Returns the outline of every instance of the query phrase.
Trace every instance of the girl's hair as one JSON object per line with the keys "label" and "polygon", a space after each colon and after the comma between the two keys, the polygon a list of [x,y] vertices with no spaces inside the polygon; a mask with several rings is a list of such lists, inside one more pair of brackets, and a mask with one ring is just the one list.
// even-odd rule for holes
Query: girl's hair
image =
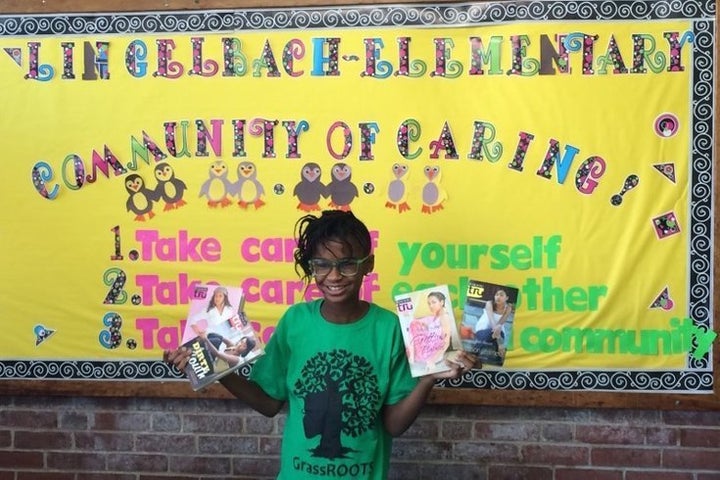
{"label": "girl's hair", "polygon": [[434,292],[430,292],[427,296],[429,297],[434,297],[441,302],[443,302],[444,303],[446,299],[445,295],[441,292],[437,291],[432,291]]}
{"label": "girl's hair", "polygon": [[371,237],[366,225],[350,211],[332,210],[327,210],[322,212],[319,217],[311,214],[300,217],[295,226],[295,235],[297,247],[294,252],[295,270],[299,277],[309,283],[312,276],[310,266],[310,261],[321,246],[325,246],[332,241],[341,243],[351,251],[360,246],[361,251],[356,253],[363,257],[371,254]]}
{"label": "girl's hair", "polygon": [[223,307],[232,307],[231,303],[230,303],[227,289],[224,287],[217,287],[213,292],[210,298],[206,311],[208,312],[215,307],[214,301],[215,293],[222,292],[224,297],[223,300]]}
{"label": "girl's hair", "polygon": [[246,347],[244,350],[240,352],[240,356],[244,357],[246,356],[255,348],[256,344],[255,340],[250,337],[244,337],[242,338],[246,340]]}

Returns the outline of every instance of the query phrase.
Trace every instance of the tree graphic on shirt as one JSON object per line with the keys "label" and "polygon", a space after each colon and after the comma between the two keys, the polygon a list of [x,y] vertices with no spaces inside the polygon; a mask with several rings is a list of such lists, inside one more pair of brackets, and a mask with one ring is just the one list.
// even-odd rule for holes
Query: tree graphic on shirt
{"label": "tree graphic on shirt", "polygon": [[319,445],[311,450],[313,456],[331,459],[344,458],[352,449],[342,446],[341,434],[357,437],[372,427],[376,420],[377,407],[380,401],[380,394],[377,377],[372,366],[365,358],[344,350],[335,350],[328,352],[320,352],[307,361],[294,387],[295,394],[304,399],[305,405],[303,421],[306,438],[320,437]]}

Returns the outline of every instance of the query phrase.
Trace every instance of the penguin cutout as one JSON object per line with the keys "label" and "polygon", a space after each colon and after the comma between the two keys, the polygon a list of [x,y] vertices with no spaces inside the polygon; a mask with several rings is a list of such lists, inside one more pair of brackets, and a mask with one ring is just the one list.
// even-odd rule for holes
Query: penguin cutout
{"label": "penguin cutout", "polygon": [[231,196],[234,188],[233,184],[228,178],[228,165],[222,160],[216,160],[209,166],[209,175],[202,185],[199,193],[199,197],[206,197],[208,206],[215,208],[219,206],[223,208],[226,207],[232,203]]}
{"label": "penguin cutout", "polygon": [[320,179],[322,172],[321,168],[317,163],[309,162],[304,165],[300,172],[301,178],[300,182],[296,184],[293,191],[293,195],[297,197],[299,201],[297,209],[308,212],[321,210],[319,203],[321,197],[328,198],[327,187],[322,183]]}
{"label": "penguin cutout", "polygon": [[125,188],[129,195],[126,204],[127,211],[135,213],[135,221],[143,221],[148,220],[154,217],[153,208],[155,197],[155,193],[146,187],[144,180],[139,174],[129,174],[124,181]]}
{"label": "penguin cutout", "polygon": [[242,209],[247,209],[249,205],[253,205],[257,209],[266,204],[262,199],[265,194],[264,186],[257,179],[257,172],[255,164],[249,161],[243,161],[238,165],[237,172],[238,179],[233,188],[233,192],[238,198],[238,204]]}
{"label": "penguin cutout", "polygon": [[330,198],[330,208],[348,211],[351,209],[350,205],[354,199],[359,196],[357,186],[351,181],[352,173],[352,169],[348,164],[340,162],[333,165],[331,172],[332,180],[327,186],[328,193]]}
{"label": "penguin cutout", "polygon": [[441,170],[438,165],[429,165],[424,168],[424,175],[428,180],[422,189],[422,201],[423,203],[421,211],[428,214],[433,213],[444,208],[443,203],[447,198],[447,194],[444,189],[440,186]]}
{"label": "penguin cutout", "polygon": [[394,178],[388,185],[387,198],[385,205],[387,208],[398,209],[399,213],[402,213],[411,209],[407,201],[408,188],[406,184],[406,181],[409,175],[409,166],[405,164],[396,163],[392,165],[392,170]]}
{"label": "penguin cutout", "polygon": [[156,165],[154,169],[154,173],[157,183],[154,191],[156,200],[161,200],[165,202],[164,211],[176,209],[185,205],[186,203],[183,199],[184,193],[187,188],[186,184],[175,176],[175,172],[170,164],[166,162],[161,162]]}

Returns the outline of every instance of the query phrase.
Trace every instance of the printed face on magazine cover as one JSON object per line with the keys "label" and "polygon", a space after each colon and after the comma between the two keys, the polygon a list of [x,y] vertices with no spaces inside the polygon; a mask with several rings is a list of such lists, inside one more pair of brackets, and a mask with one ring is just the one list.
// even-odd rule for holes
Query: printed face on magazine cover
{"label": "printed face on magazine cover", "polygon": [[427,298],[428,306],[431,312],[434,316],[438,316],[442,311],[442,310],[445,305],[445,301],[441,298],[440,294],[434,293],[430,293]]}

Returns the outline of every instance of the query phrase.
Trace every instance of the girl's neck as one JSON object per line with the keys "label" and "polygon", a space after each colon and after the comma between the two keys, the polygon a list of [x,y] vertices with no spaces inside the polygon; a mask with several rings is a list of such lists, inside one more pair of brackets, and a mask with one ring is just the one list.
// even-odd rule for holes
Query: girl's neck
{"label": "girl's neck", "polygon": [[348,324],[356,322],[365,316],[369,309],[369,303],[359,300],[357,302],[349,303],[335,304],[325,301],[323,301],[320,308],[320,312],[324,319],[331,323],[342,324]]}

